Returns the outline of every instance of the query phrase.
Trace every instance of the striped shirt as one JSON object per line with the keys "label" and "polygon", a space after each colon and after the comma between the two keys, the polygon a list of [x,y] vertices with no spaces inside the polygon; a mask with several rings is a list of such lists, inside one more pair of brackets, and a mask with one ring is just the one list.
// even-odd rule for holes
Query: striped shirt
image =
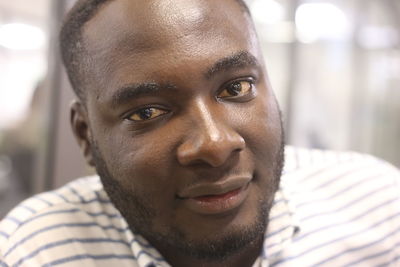
{"label": "striped shirt", "polygon": [[[296,266],[400,266],[400,171],[388,164],[372,157],[355,153],[339,153],[327,151],[287,148],[285,155],[285,166],[279,191],[275,194],[275,200],[269,216],[269,225],[265,235],[263,250],[253,266],[258,267],[274,266],[279,267]],[[110,201],[97,176],[76,180],[57,190],[40,194],[23,202],[11,211],[0,223],[0,266],[138,266],[142,267],[157,266],[169,266],[160,254],[140,235],[129,230],[127,223]]]}

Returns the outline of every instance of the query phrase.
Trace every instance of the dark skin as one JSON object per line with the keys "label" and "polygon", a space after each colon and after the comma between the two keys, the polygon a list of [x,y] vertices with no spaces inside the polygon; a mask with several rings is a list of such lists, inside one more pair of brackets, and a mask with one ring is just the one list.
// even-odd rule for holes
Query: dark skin
{"label": "dark skin", "polygon": [[[79,144],[89,164],[94,165],[102,179],[106,191],[133,231],[140,233],[157,249],[172,266],[251,266],[260,254],[268,214],[279,180],[282,162],[282,133],[279,110],[269,83],[256,35],[250,18],[234,0],[195,0],[149,1],[115,0],[104,5],[95,17],[86,24],[84,30],[84,42],[90,58],[91,75],[88,79],[85,104],[77,100],[71,107],[71,123]],[[215,194],[230,200],[208,202],[203,199]],[[234,197],[223,195],[229,191]]]}

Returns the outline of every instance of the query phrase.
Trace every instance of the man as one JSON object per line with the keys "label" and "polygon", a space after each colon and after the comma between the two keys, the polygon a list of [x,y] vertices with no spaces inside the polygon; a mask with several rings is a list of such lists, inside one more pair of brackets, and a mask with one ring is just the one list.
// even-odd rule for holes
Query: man
{"label": "man", "polygon": [[363,266],[399,264],[400,225],[399,172],[385,163],[358,154],[286,149],[285,170],[281,180],[284,157],[283,135],[279,109],[272,91],[248,9],[241,0],[82,0],[77,3],[66,20],[61,35],[63,59],[78,99],[71,106],[71,122],[74,133],[88,163],[95,167],[100,177],[80,179],[55,191],[41,194],[22,203],[9,214],[0,225],[0,245],[1,265],[8,266],[176,266]]}

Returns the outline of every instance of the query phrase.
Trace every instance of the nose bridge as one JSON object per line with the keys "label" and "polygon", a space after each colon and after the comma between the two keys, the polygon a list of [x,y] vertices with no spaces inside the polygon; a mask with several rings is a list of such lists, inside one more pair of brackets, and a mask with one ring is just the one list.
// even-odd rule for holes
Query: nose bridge
{"label": "nose bridge", "polygon": [[193,163],[203,162],[215,167],[223,164],[230,156],[233,152],[242,150],[244,147],[244,140],[234,129],[229,123],[228,121],[224,121],[221,111],[212,106],[217,107],[218,103],[206,104],[207,99],[198,98],[194,102],[190,109],[189,113],[191,117],[191,124],[187,137],[178,149],[178,160],[181,164],[186,165]]}
{"label": "nose bridge", "polygon": [[212,112],[206,105],[205,101],[201,100],[202,99],[197,99],[193,107],[194,111],[195,123],[197,125],[196,130],[197,134],[202,136],[199,138],[205,138],[204,142],[205,141],[212,142],[219,142],[222,137],[222,135],[227,134],[223,129],[219,129],[224,125],[221,124],[217,125],[219,119],[216,117],[219,115],[218,112]]}

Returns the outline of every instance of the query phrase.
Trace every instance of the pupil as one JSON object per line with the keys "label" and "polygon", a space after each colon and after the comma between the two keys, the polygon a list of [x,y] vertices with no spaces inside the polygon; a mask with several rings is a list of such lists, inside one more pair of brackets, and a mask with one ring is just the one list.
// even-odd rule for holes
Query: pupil
{"label": "pupil", "polygon": [[148,108],[141,110],[139,113],[140,118],[143,120],[145,120],[150,119],[153,113],[153,109],[151,108]]}
{"label": "pupil", "polygon": [[229,86],[228,91],[231,95],[235,95],[236,96],[240,93],[242,88],[241,87],[241,83],[237,82],[235,83],[234,83]]}

